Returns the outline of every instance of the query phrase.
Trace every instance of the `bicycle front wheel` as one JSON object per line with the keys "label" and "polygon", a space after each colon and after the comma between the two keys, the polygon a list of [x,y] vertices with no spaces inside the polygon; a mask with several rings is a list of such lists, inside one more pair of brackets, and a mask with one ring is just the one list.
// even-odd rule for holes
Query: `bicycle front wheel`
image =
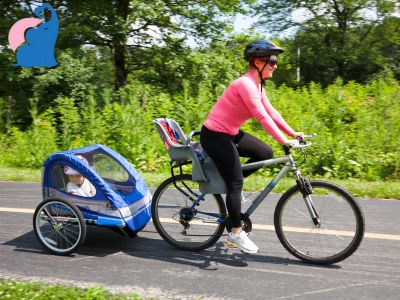
{"label": "bicycle front wheel", "polygon": [[214,244],[220,237],[223,233],[225,226],[223,221],[226,216],[226,209],[221,195],[214,195],[208,194],[204,195],[198,205],[191,209],[194,202],[200,195],[197,182],[192,181],[192,176],[187,174],[175,175],[175,180],[171,177],[164,181],[157,189],[154,194],[152,201],[152,218],[155,227],[163,239],[173,246],[179,249],[194,251],[199,251],[207,248]]}
{"label": "bicycle front wheel", "polygon": [[310,181],[315,193],[309,196],[314,210],[319,219],[318,225],[313,221],[302,194],[296,185],[283,194],[279,201],[275,210],[274,219],[275,229],[278,237],[283,246],[294,256],[306,262],[318,264],[332,264],[343,260],[355,252],[359,246],[363,238],[364,232],[364,218],[361,210],[355,199],[344,189],[331,183],[322,181]]}

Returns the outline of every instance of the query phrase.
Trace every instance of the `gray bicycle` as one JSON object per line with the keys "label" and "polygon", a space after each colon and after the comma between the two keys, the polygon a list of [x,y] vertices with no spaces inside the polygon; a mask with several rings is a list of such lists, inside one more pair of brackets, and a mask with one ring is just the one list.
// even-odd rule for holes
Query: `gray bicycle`
{"label": "gray bicycle", "polygon": [[[325,265],[340,262],[354,253],[362,242],[365,226],[362,210],[352,195],[342,187],[332,183],[303,177],[297,167],[291,151],[296,150],[303,151],[312,146],[311,142],[301,141],[300,146],[293,148],[284,147],[285,156],[268,160],[242,165],[243,170],[282,164],[282,168],[278,173],[255,198],[252,203],[242,215],[242,227],[247,233],[252,231],[251,215],[286,173],[291,173],[297,183],[285,192],[278,201],[274,214],[274,225],[277,236],[284,247],[294,256],[306,262]],[[201,148],[199,142],[193,142],[192,138],[200,132],[191,132],[187,138],[174,120],[160,118],[154,121],[171,158],[171,177],[162,182],[153,195],[152,206],[152,216],[155,227],[164,240],[178,249],[197,251],[205,249],[216,243],[223,233],[225,228],[230,231],[231,227],[225,204],[221,195],[226,193],[226,186],[215,165]],[[192,164],[192,174],[184,174],[182,167],[187,164]],[[177,168],[180,174],[175,174]]]}

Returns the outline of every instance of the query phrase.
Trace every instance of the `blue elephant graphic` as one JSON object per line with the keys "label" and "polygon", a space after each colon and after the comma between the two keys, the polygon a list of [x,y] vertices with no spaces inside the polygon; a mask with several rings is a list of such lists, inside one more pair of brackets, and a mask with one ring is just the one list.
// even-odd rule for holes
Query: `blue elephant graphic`
{"label": "blue elephant graphic", "polygon": [[39,26],[28,29],[25,36],[25,43],[18,48],[16,57],[18,62],[13,66],[32,67],[53,67],[57,65],[57,62],[54,56],[54,52],[56,40],[57,40],[59,25],[58,17],[55,9],[49,3],[44,3],[41,7],[37,7],[34,11],[34,13],[38,18],[45,19],[44,13],[47,8],[51,12],[51,16],[49,20],[41,23]]}

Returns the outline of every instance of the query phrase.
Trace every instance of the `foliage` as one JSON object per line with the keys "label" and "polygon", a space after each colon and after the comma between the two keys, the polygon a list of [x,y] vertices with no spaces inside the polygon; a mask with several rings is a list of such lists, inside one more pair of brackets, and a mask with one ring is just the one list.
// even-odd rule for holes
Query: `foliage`
{"label": "foliage", "polygon": [[23,167],[37,167],[42,165],[43,159],[50,153],[52,153],[58,150],[56,143],[57,137],[57,133],[54,127],[54,119],[51,108],[40,116],[37,116],[37,101],[32,98],[31,105],[31,114],[33,122],[30,128],[24,132],[13,126],[8,129],[7,136],[0,135],[0,151],[2,154],[0,157],[0,161],[16,166]]}
{"label": "foliage", "polygon": [[[205,87],[211,91],[222,90],[230,82],[238,76],[244,68],[245,62],[242,58],[243,48],[251,41],[251,37],[244,35],[237,35],[221,41],[216,41],[211,43],[205,48],[180,50],[173,48],[155,46],[140,55],[147,63],[148,68],[144,71],[133,72],[133,77],[140,78],[150,84],[164,88],[172,93],[184,90],[184,82],[193,87],[192,91],[198,92],[195,88]],[[200,87],[199,83],[203,84]]]}
{"label": "foliage", "polygon": [[[55,105],[37,115],[35,97],[31,102],[31,113],[33,122],[28,130],[23,131],[12,125],[6,133],[1,135],[0,162],[12,166],[40,167],[44,159],[54,151],[68,149],[96,143],[103,143],[118,151],[142,171],[168,171],[169,159],[152,121],[156,117],[167,117],[177,120],[186,132],[199,129],[210,109],[221,91],[211,93],[207,81],[199,83],[199,88],[184,82],[183,92],[171,94],[138,81],[133,81],[112,97],[105,92],[103,107],[97,104],[93,89],[88,90],[77,98],[60,96],[55,100]],[[340,178],[359,178],[371,180],[400,177],[400,93],[400,86],[389,71],[380,75],[366,85],[353,82],[345,84],[340,80],[325,88],[315,82],[298,90],[282,85],[278,87],[269,81],[266,90],[271,102],[294,128],[309,133],[316,132],[315,145],[322,155],[323,161],[319,164],[319,156],[313,152],[304,166],[312,173],[327,177]],[[277,156],[283,154],[280,146],[265,132],[257,121],[251,119],[242,128],[273,146]]]}
{"label": "foliage", "polygon": [[[319,82],[325,85],[333,83],[338,75],[346,82],[353,80],[364,83],[368,81],[372,74],[376,74],[387,68],[391,69],[397,78],[400,78],[399,66],[400,44],[400,22],[398,1],[390,0],[381,1],[367,0],[310,1],[290,0],[263,0],[257,7],[255,11],[260,18],[259,26],[263,26],[272,33],[280,33],[287,28],[296,29],[294,36],[285,42],[287,51],[285,58],[288,66],[281,74],[294,74],[293,69],[299,66],[301,70],[302,84],[314,81]],[[293,77],[287,80],[283,77],[278,81],[293,85]],[[294,13],[301,14],[303,18],[293,18]],[[300,60],[297,56],[298,49],[302,50]]]}
{"label": "foliage", "polygon": [[[96,143],[106,144],[125,156],[141,171],[167,171],[169,159],[152,122],[156,117],[169,117],[177,120],[187,132],[199,129],[210,109],[229,83],[245,71],[246,64],[242,58],[243,48],[251,41],[262,37],[251,34],[231,34],[228,17],[247,10],[243,4],[251,4],[255,1],[163,1],[68,1],[54,0],[49,3],[59,8],[60,30],[56,54],[59,65],[53,69],[11,67],[16,55],[6,48],[0,48],[0,163],[10,166],[40,167],[44,159],[53,152]],[[290,13],[299,8],[306,8],[311,14],[307,20],[297,24],[299,31],[292,37],[275,41],[286,50],[279,58],[279,66],[273,80],[266,87],[267,93],[273,104],[295,129],[320,134],[314,141],[323,155],[323,163],[319,164],[318,156],[308,160],[305,165],[310,171],[325,177],[375,179],[400,178],[399,124],[400,22],[393,1],[371,1],[367,0],[329,1],[262,0],[257,10],[269,25],[292,26]],[[6,45],[6,32],[16,20],[31,16],[29,4],[39,4],[43,1],[19,1],[8,0],[0,8],[0,45]],[[280,146],[267,135],[256,121],[252,120],[244,124],[244,129],[272,145],[277,155],[281,153]],[[296,83],[297,50],[301,46],[302,83]],[[362,11],[369,7],[377,10],[377,20],[366,18]],[[185,44],[189,36],[199,38],[203,41],[194,49]],[[118,76],[124,77],[117,91],[113,88]],[[150,31],[160,29],[161,36],[154,36]]]}
{"label": "foliage", "polygon": [[57,300],[58,299],[100,300],[110,299],[115,300],[138,300],[145,299],[136,294],[131,294],[126,296],[111,294],[101,287],[92,287],[84,289],[64,286],[60,285],[46,285],[40,282],[26,283],[9,280],[0,280],[0,299],[38,299],[42,300],[51,299]]}
{"label": "foliage", "polygon": [[[75,48],[87,44],[100,48],[106,48],[111,54],[114,70],[115,88],[119,89],[126,83],[127,75],[133,70],[146,68],[146,64],[141,58],[140,54],[142,50],[148,48],[152,45],[168,45],[172,42],[176,45],[182,44],[189,35],[200,42],[221,36],[230,28],[230,17],[235,13],[244,11],[242,3],[252,3],[252,0],[215,0],[211,1],[193,0],[176,1],[164,0],[151,0],[133,1],[129,0],[111,1],[104,0],[100,1],[55,1],[48,1],[55,7],[59,8],[58,13],[60,20],[60,31],[58,45],[63,49],[73,46]],[[35,4],[43,1],[13,1],[15,5],[21,5],[21,2]]]}
{"label": "foliage", "polygon": [[[0,115],[0,124],[6,125],[7,122],[24,129],[32,123],[31,115],[27,112],[30,106],[29,99],[33,97],[37,98],[37,107],[39,114],[48,108],[54,106],[56,97],[70,96],[74,97],[79,103],[83,95],[90,89],[99,94],[107,90],[112,89],[112,67],[108,61],[101,58],[97,58],[98,53],[93,49],[87,49],[83,51],[64,50],[58,56],[59,67],[50,69],[42,68],[9,68],[10,66],[5,66],[7,76],[4,76],[4,81],[0,82],[0,98],[3,98],[0,104],[3,107],[2,112],[7,111],[7,115]],[[97,99],[100,106],[103,102],[103,99]],[[10,65],[12,61],[7,61]]]}

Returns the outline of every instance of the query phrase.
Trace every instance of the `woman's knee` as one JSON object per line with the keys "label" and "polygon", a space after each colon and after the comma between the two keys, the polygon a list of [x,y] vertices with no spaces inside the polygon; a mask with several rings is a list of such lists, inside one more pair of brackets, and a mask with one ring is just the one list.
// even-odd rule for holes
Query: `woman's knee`
{"label": "woman's knee", "polygon": [[265,160],[273,158],[273,153],[274,155],[272,148],[265,144],[261,147],[256,148],[251,158],[258,161]]}

